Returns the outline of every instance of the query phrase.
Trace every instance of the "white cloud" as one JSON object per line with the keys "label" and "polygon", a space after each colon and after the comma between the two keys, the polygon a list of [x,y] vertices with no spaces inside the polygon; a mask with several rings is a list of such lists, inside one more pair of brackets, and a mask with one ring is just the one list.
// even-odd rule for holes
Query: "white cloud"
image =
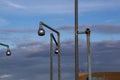
{"label": "white cloud", "polygon": [[15,3],[14,3],[10,1],[4,1],[4,3],[10,7],[11,7],[19,9],[25,9],[25,6]]}
{"label": "white cloud", "polygon": [[36,52],[44,50],[40,45],[32,45],[30,46],[24,46],[20,48],[24,51],[26,51],[36,53]]}
{"label": "white cloud", "polygon": [[3,74],[5,75],[1,75],[0,78],[1,79],[8,78],[12,76],[13,75],[7,74]]}
{"label": "white cloud", "polygon": [[[53,0],[50,1],[50,3],[42,1],[37,1],[39,0],[32,1],[34,0],[28,1],[28,0],[23,2],[20,0],[16,1],[11,1],[13,0],[9,1],[4,1],[4,4],[0,6],[6,9],[4,11],[12,10],[11,11],[10,13],[15,14],[13,13],[22,14],[29,14],[27,13],[32,14],[59,14],[74,13],[74,5],[73,1],[65,2],[67,1],[62,1],[58,2]],[[105,0],[107,1],[100,0],[102,1],[96,1],[93,0],[89,1],[79,1],[79,11],[82,12],[86,12],[98,10],[106,10],[110,9],[110,10],[114,9],[118,9],[120,8],[120,4],[118,0],[117,2],[116,0],[113,2],[113,0],[109,1]],[[21,9],[20,12],[17,10],[15,9]],[[7,7],[7,8],[4,7],[8,6]],[[0,10],[2,10],[1,8]],[[20,13],[17,13],[18,12]]]}
{"label": "white cloud", "polygon": [[91,0],[93,1],[88,2],[90,1],[85,1],[81,2],[83,1],[79,2],[78,6],[79,4],[79,8],[80,12],[83,12],[97,10],[106,10],[111,9],[109,10],[118,9],[120,8],[120,3],[119,2],[114,0],[114,3],[112,0],[110,1],[111,0],[107,1],[108,0],[104,1],[106,0],[102,1],[104,0],[98,1],[97,1]]}

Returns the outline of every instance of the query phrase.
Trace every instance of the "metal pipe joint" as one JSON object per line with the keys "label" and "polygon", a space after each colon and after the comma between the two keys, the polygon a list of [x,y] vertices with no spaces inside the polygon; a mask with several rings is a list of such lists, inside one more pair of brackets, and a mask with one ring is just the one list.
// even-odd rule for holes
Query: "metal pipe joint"
{"label": "metal pipe joint", "polygon": [[77,31],[77,34],[85,34],[90,35],[90,31],[91,32],[89,28],[87,28],[86,31],[82,32]]}

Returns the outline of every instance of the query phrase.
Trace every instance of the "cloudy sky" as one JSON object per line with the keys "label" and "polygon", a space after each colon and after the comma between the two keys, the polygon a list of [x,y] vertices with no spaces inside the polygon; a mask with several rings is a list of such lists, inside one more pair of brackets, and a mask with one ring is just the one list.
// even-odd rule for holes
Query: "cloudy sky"
{"label": "cloudy sky", "polygon": [[[43,37],[38,36],[37,33],[39,26],[39,22],[42,21],[53,28],[58,30],[61,34],[61,79],[64,80],[74,80],[74,26],[74,0],[0,0],[0,43],[4,43],[9,45],[13,54],[9,57],[6,57],[4,53],[6,49],[2,46],[0,48],[0,79],[3,80],[41,80],[45,80],[49,79],[49,39],[50,41],[49,35],[50,31],[47,29],[45,29],[47,34]],[[120,62],[119,56],[120,58],[120,36],[119,38],[120,32],[120,0],[78,0],[79,2],[79,31],[84,31],[87,27],[91,29],[91,43],[92,65],[92,71],[96,72],[100,71],[105,72],[109,71],[120,72]],[[79,35],[79,62],[80,66],[79,71],[86,72],[87,70],[87,60],[86,35]],[[54,66],[54,79],[58,78],[57,77],[57,55],[53,54]]]}

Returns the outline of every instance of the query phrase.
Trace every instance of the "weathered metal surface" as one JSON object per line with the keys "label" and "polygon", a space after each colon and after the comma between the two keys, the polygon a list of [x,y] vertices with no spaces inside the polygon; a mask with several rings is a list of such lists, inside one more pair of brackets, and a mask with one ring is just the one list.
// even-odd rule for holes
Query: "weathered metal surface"
{"label": "weathered metal surface", "polygon": [[[120,80],[120,72],[93,72],[92,75],[92,80]],[[79,80],[87,80],[88,74],[86,73],[80,73],[79,76]]]}

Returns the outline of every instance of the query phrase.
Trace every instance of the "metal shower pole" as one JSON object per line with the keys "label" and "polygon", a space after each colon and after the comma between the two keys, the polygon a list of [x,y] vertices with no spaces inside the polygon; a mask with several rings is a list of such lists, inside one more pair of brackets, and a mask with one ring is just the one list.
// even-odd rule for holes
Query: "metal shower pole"
{"label": "metal shower pole", "polygon": [[75,0],[75,80],[78,80],[79,78],[79,66],[78,57],[79,59],[78,50],[78,0]]}
{"label": "metal shower pole", "polygon": [[90,48],[90,32],[91,32],[89,28],[87,28],[86,31],[87,41],[87,45],[88,57],[88,79],[91,80],[92,80],[92,76],[91,67],[91,56],[90,51],[91,53]]}
{"label": "metal shower pole", "polygon": [[82,32],[79,32],[78,30],[78,34],[86,34],[87,38],[87,49],[88,55],[87,53],[88,61],[88,80],[92,80],[92,76],[91,67],[91,56],[90,51],[91,53],[90,48],[90,32],[91,32],[89,28],[87,28],[86,31]]}
{"label": "metal shower pole", "polygon": [[[53,37],[53,33],[51,37],[52,37],[52,38],[55,42],[57,46],[58,50],[58,80],[60,80],[61,77],[60,72],[61,74],[60,65],[60,33],[56,30],[44,23],[40,21],[40,26],[38,31],[38,35],[43,36],[45,35],[45,31],[44,31],[43,27],[45,27],[54,32],[57,34],[57,40],[56,42],[54,35]],[[50,72],[51,75],[49,76],[52,76],[52,72]],[[53,51],[50,51],[50,55],[51,53]],[[52,80],[52,77],[49,79]],[[52,60],[52,59],[53,58],[49,59]],[[51,64],[50,66],[52,67]],[[52,63],[51,61],[50,63]],[[52,68],[51,67],[51,69],[52,69]]]}

